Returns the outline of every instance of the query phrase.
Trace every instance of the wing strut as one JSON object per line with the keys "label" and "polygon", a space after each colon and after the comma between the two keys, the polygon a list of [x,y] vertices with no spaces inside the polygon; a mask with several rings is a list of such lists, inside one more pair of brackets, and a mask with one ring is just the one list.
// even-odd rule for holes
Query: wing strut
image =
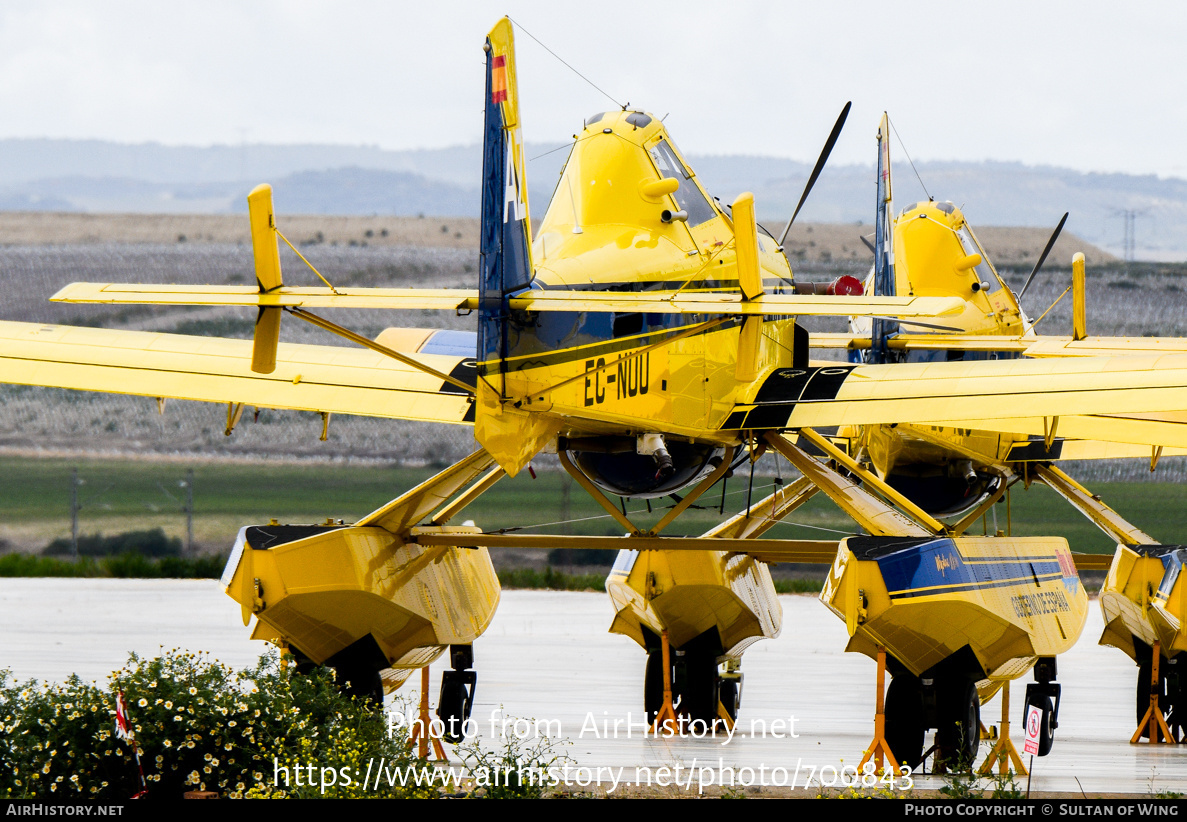
{"label": "wing strut", "polygon": [[418,361],[325,319],[300,308],[288,308],[289,313],[316,326],[403,363],[411,367],[429,374],[455,386],[471,396],[475,396],[475,388],[455,378]]}
{"label": "wing strut", "polygon": [[[873,495],[855,482],[830,469],[780,434],[771,431],[765,435],[766,442],[787,459],[826,494],[869,534],[887,536],[930,536],[936,533],[943,533],[943,527],[927,528],[912,520]],[[834,458],[839,452],[820,437],[809,437],[811,444],[819,447],[822,442],[828,444],[829,449],[823,449],[828,457]],[[801,435],[810,429],[801,429]],[[846,456],[844,462],[853,462]]]}

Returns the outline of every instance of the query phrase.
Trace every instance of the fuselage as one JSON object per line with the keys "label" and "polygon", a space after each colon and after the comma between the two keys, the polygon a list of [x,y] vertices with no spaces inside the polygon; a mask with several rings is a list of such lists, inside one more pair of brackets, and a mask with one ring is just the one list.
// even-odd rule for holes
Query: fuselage
{"label": "fuselage", "polygon": [[[926,201],[907,206],[892,223],[895,294],[913,296],[958,296],[966,302],[964,312],[941,319],[949,331],[932,331],[926,328],[899,328],[917,334],[934,334],[1018,337],[1033,332],[1014,295],[996,271],[959,208],[948,202]],[[1029,438],[965,429],[900,424],[845,427],[838,433],[851,439],[853,451],[863,454],[881,477],[933,516],[956,517],[972,509],[999,486],[1000,476],[985,469],[990,465],[1020,459],[1047,457],[1046,450],[1027,449]],[[968,350],[961,348],[931,350],[891,348],[889,361],[916,363],[1015,358],[1014,352]],[[859,319],[850,322],[855,333],[868,333],[871,321]]]}

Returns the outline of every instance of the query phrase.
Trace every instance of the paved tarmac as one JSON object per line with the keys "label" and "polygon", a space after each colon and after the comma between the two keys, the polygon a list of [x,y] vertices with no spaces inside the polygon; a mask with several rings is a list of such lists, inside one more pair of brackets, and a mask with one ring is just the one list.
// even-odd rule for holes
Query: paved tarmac
{"label": "paved tarmac", "polygon": [[[475,647],[478,687],[473,716],[482,735],[497,743],[506,716],[559,725],[570,744],[564,750],[582,768],[623,768],[623,779],[633,780],[637,768],[681,767],[682,781],[693,767],[693,792],[699,778],[719,779],[721,765],[735,768],[735,778],[803,784],[809,779],[831,781],[835,770],[855,765],[873,736],[875,664],[865,656],[844,653],[845,627],[812,596],[783,596],[784,630],[778,639],[757,644],[745,655],[743,702],[735,737],[654,739],[640,735],[644,654],[631,640],[605,632],[612,615],[606,596],[596,593],[506,591],[491,628]],[[0,581],[0,667],[10,668],[18,679],[62,680],[72,674],[99,681],[124,664],[130,651],[149,656],[171,647],[207,651],[226,664],[242,668],[254,662],[265,646],[248,640],[237,608],[214,581],[142,580],[7,579]],[[1120,651],[1096,645],[1103,622],[1094,602],[1080,644],[1059,659],[1059,680],[1064,688],[1059,728],[1051,755],[1034,761],[1032,791],[1152,793],[1165,790],[1187,791],[1187,746],[1157,747],[1128,744],[1134,727],[1136,667]],[[1016,743],[1021,749],[1021,710],[1025,679],[1015,686],[1011,706]],[[996,724],[1001,712],[997,698],[982,709],[983,723]],[[939,778],[915,775],[918,787],[940,787]],[[444,661],[434,664],[431,688],[434,699]]]}

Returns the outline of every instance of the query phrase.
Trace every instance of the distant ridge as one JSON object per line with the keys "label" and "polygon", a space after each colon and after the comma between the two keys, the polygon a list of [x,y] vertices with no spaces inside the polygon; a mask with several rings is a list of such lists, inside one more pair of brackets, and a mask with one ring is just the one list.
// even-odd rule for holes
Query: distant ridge
{"label": "distant ridge", "polygon": [[[174,214],[230,214],[243,212],[245,195],[257,182],[271,182],[275,188],[277,208],[288,213],[455,217],[477,217],[481,156],[477,145],[414,151],[391,151],[372,146],[298,145],[257,145],[196,147],[43,139],[0,139],[0,211]],[[1063,168],[996,162],[917,162],[918,170],[932,196],[960,204],[974,227],[989,225],[1052,228],[1064,211],[1071,211],[1066,230],[1118,256],[1123,252],[1123,210],[1137,210],[1135,246],[1138,259],[1187,261],[1187,180],[1130,175],[1085,173]],[[760,217],[773,223],[787,219],[800,195],[810,164],[781,158],[728,155],[687,157],[706,187],[725,203],[744,190],[754,191]],[[803,212],[803,219],[826,223],[871,224],[874,205],[873,166],[849,165],[827,167]],[[554,145],[528,145],[529,196],[535,216],[542,216],[568,152]],[[896,165],[896,203],[900,207],[926,196],[905,162]]]}

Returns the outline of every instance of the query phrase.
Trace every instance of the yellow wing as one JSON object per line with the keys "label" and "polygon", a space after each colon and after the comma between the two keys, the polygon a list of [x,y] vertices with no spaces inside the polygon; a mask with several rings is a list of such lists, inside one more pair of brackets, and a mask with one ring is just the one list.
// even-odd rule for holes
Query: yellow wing
{"label": "yellow wing", "polygon": [[478,291],[473,289],[350,288],[302,287],[282,286],[264,293],[252,286],[204,286],[157,284],[73,283],[63,288],[50,299],[55,302],[99,304],[135,304],[225,306],[368,308],[397,309],[471,310],[478,307]]}
{"label": "yellow wing", "polygon": [[967,421],[968,427],[985,428],[975,421],[1081,415],[1156,414],[1187,409],[1187,355],[1146,356],[922,363],[858,366],[842,364],[776,370],[759,385],[751,402],[737,405],[722,427],[728,429],[789,428],[890,423],[950,424],[954,420]]}
{"label": "yellow wing", "polygon": [[[747,301],[739,292],[707,291],[622,293],[535,289],[510,299],[510,307],[515,310],[565,312],[645,312],[650,313],[827,316],[878,315],[907,318],[941,316],[959,311],[965,303],[954,297],[838,297],[810,295],[764,295]],[[73,283],[52,296],[52,301],[73,303],[332,308],[429,309],[462,310],[478,308],[477,290],[453,289],[354,288],[298,287],[283,286],[264,293],[251,286],[193,286],[103,283]]]}
{"label": "yellow wing", "polygon": [[[278,349],[276,370],[266,376],[250,371],[252,341],[0,321],[0,382],[7,383],[214,402],[231,402],[267,408],[303,410],[471,425],[474,413],[472,399],[441,379],[366,349],[282,343]],[[473,384],[473,361],[456,356],[417,354],[421,361],[462,381]]]}
{"label": "yellow wing", "polygon": [[[1170,456],[1179,452],[1171,449],[1187,449],[1187,415],[1182,412],[1165,411],[1137,414],[1083,415],[1061,416],[1054,422],[1056,438],[1065,441],[1058,456],[1063,459],[1082,459],[1150,456],[1152,447],[1166,448],[1165,455]],[[957,428],[976,428],[981,430],[1041,437],[1049,433],[1053,418],[1020,415],[990,420],[976,420],[958,419],[938,421],[934,424]]]}
{"label": "yellow wing", "polygon": [[[978,416],[951,416],[946,419],[931,417],[919,421],[947,427],[973,429],[1038,437],[1050,435],[1053,416],[1060,415],[1055,425],[1058,438],[1063,441],[1062,459],[1100,459],[1150,455],[1150,448],[1187,449],[1187,414],[1177,407],[1150,399],[1147,405],[1133,405],[1123,401],[1111,404],[1103,398],[1096,408],[1077,414],[1033,406],[1033,413],[1027,413],[1021,399],[1007,416],[984,417],[987,407],[977,410]],[[913,351],[997,352],[1040,360],[1103,358],[1114,364],[1112,368],[1148,368],[1160,355],[1187,355],[1187,338],[1133,337],[1088,337],[1078,340],[1068,336],[1022,336],[901,333],[888,342],[892,349]],[[870,348],[870,338],[847,333],[812,334],[813,347],[859,349]],[[1129,366],[1116,357],[1136,357]],[[1097,371],[1096,359],[1088,368],[1089,375]],[[1055,372],[1067,376],[1064,368]],[[1178,452],[1166,450],[1168,456]]]}
{"label": "yellow wing", "polygon": [[[1087,337],[1078,341],[1069,336],[1022,336],[920,333],[900,333],[887,341],[888,347],[894,350],[917,351],[953,351],[1000,352],[1034,358],[1048,358],[1164,354],[1187,354],[1187,338],[1136,337]],[[871,345],[870,337],[845,333],[812,333],[811,340],[813,347],[823,348],[868,349]]]}

